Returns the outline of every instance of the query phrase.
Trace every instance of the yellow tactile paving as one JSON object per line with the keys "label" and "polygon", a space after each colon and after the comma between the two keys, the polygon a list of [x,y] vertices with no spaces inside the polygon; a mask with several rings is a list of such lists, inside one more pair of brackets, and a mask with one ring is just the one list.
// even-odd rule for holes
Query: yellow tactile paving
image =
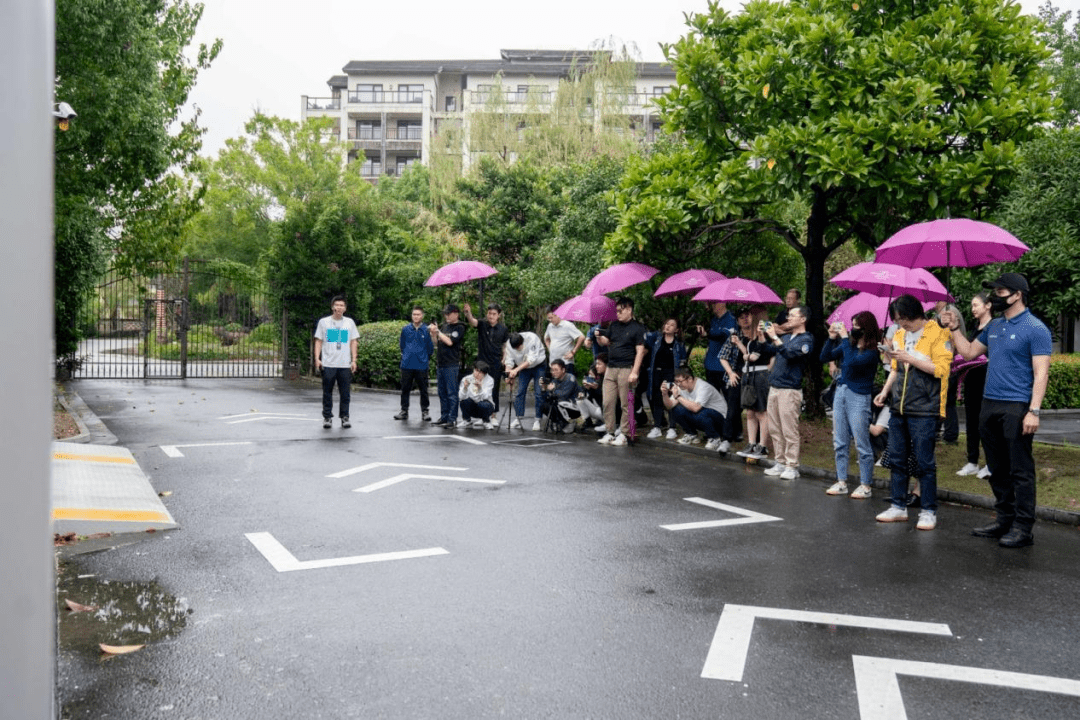
{"label": "yellow tactile paving", "polygon": [[117,456],[103,455],[92,455],[58,452],[53,452],[53,460],[69,460],[78,461],[107,462],[125,464],[136,464],[134,459]]}

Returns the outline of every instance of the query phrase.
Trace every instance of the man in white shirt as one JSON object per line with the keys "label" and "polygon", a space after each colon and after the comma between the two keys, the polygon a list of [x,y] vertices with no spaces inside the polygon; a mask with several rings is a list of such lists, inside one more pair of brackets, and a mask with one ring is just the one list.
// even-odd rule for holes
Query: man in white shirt
{"label": "man in white shirt", "polygon": [[535,419],[532,430],[541,430],[542,394],[541,379],[546,368],[546,356],[543,343],[534,332],[511,333],[504,350],[504,361],[509,382],[518,384],[514,391],[514,408],[516,417],[510,425],[510,429],[522,429],[522,422],[525,410],[525,396],[529,382],[534,384]]}
{"label": "man in white shirt", "polygon": [[332,428],[333,406],[333,387],[337,385],[339,394],[339,415],[343,429],[351,427],[349,418],[351,379],[357,368],[357,349],[358,331],[353,320],[344,316],[346,302],[344,296],[334,296],[331,306],[332,314],[319,320],[314,336],[315,340],[314,349],[316,371],[321,372],[323,392],[322,411],[324,420],[323,427],[327,429]]}
{"label": "man in white shirt", "polygon": [[563,359],[569,366],[573,367],[574,356],[584,341],[585,336],[572,322],[563,319],[555,314],[555,306],[551,306],[547,315],[548,323],[544,336],[544,342],[547,347],[549,360]]}
{"label": "man in white shirt", "polygon": [[693,444],[699,431],[707,437],[706,449],[718,452],[722,441],[721,433],[728,408],[725,398],[718,390],[706,381],[695,378],[690,368],[683,367],[675,370],[673,386],[665,382],[661,387],[664,405],[669,411],[673,423],[682,427],[686,434],[678,441],[682,444]]}

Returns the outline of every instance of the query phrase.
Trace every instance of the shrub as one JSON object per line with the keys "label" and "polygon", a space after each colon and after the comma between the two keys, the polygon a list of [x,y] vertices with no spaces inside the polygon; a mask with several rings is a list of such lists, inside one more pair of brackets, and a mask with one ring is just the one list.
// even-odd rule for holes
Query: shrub
{"label": "shrub", "polygon": [[354,382],[370,387],[395,388],[399,387],[401,354],[399,342],[403,321],[383,321],[358,326],[357,372],[354,378]]}
{"label": "shrub", "polygon": [[1043,404],[1044,408],[1053,409],[1080,408],[1080,355],[1072,354],[1051,356],[1047,389]]}
{"label": "shrub", "polygon": [[280,326],[274,323],[263,323],[254,328],[247,336],[247,341],[255,343],[262,343],[275,346],[280,342],[282,334]]}

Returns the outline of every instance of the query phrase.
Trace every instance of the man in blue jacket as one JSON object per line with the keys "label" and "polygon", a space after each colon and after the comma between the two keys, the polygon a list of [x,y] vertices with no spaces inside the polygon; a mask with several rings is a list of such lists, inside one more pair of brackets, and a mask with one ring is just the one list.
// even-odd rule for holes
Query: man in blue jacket
{"label": "man in blue jacket", "polygon": [[770,387],[767,406],[770,436],[772,440],[776,463],[764,472],[768,475],[779,476],[787,481],[799,478],[798,470],[800,451],[799,419],[803,397],[802,384],[805,368],[813,350],[814,342],[812,335],[806,331],[806,324],[809,318],[809,309],[805,306],[793,306],[788,311],[786,327],[789,333],[781,337],[777,335],[778,328],[775,324],[762,321],[761,326],[770,344],[769,348],[775,355],[775,363],[770,375]]}
{"label": "man in blue jacket", "polygon": [[393,419],[407,421],[412,387],[418,388],[423,422],[430,421],[428,388],[429,380],[429,366],[434,347],[429,330],[423,325],[424,313],[422,307],[416,306],[411,311],[411,324],[406,324],[401,331],[399,342],[401,357],[400,367],[401,371],[401,410]]}

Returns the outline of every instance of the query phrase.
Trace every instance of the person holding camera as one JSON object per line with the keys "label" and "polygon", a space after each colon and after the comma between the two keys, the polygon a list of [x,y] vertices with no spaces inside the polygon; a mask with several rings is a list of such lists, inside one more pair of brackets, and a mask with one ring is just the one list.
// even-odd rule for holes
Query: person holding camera
{"label": "person holding camera", "polygon": [[772,323],[761,321],[760,328],[765,334],[769,343],[765,351],[776,359],[770,375],[770,388],[767,403],[768,421],[776,463],[765,471],[767,475],[780,477],[785,480],[793,480],[799,477],[800,432],[799,421],[803,396],[802,385],[805,369],[814,345],[813,336],[805,330],[809,317],[809,309],[805,306],[796,305],[788,309],[786,327],[789,332],[781,337],[777,334],[781,329]]}
{"label": "person holding camera", "polygon": [[705,449],[720,452],[721,436],[725,416],[728,411],[728,406],[722,394],[708,382],[694,377],[693,371],[684,366],[677,369],[674,374],[674,383],[662,383],[663,403],[669,411],[673,423],[683,428],[686,434],[677,441],[681,444],[694,444],[698,432],[702,432],[706,438]]}
{"label": "person holding camera", "polygon": [[607,368],[607,353],[599,353],[582,382],[584,394],[578,401],[578,408],[586,418],[582,429],[593,428],[597,433],[602,435],[606,433],[603,416],[603,402],[602,387]]}
{"label": "person holding camera", "polygon": [[550,376],[543,379],[544,396],[543,400],[544,412],[549,418],[550,425],[555,432],[562,432],[567,425],[582,415],[577,403],[579,395],[583,394],[582,388],[578,384],[574,375],[568,370],[566,361],[561,358],[554,358],[549,365]]}

